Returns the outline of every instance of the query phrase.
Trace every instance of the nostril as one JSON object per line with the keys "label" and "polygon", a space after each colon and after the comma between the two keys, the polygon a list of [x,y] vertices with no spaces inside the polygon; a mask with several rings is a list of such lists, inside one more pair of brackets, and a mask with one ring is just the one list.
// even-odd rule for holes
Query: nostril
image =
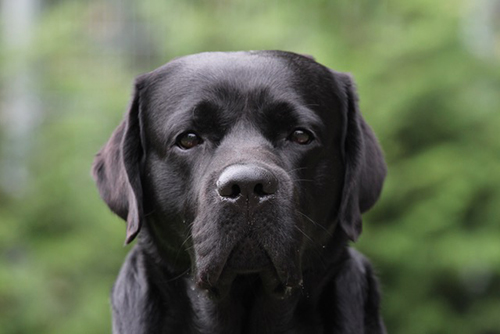
{"label": "nostril", "polygon": [[260,184],[255,185],[254,189],[254,193],[259,197],[264,197],[270,194],[264,191],[264,187],[262,183],[258,183]]}
{"label": "nostril", "polygon": [[236,198],[241,195],[241,190],[240,186],[236,183],[230,182],[220,182],[220,180],[217,184],[217,190],[220,196],[228,198]]}
{"label": "nostril", "polygon": [[256,184],[254,188],[254,192],[257,196],[262,197],[266,195],[265,191],[264,193],[263,185],[261,183],[257,183],[259,184]]}
{"label": "nostril", "polygon": [[231,188],[231,192],[229,196],[226,197],[234,198],[238,197],[241,193],[241,191],[240,187],[236,184],[233,184]]}
{"label": "nostril", "polygon": [[263,197],[275,194],[277,190],[278,186],[278,183],[276,179],[277,178],[271,177],[263,183],[259,183],[255,185],[254,190],[254,194],[255,194],[259,197]]}

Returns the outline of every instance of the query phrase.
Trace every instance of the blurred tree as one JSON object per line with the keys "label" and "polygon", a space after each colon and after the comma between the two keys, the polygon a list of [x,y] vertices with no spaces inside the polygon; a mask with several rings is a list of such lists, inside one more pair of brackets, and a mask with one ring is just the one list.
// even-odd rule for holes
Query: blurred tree
{"label": "blurred tree", "polygon": [[[363,113],[381,140],[389,165],[389,174],[381,201],[365,218],[365,230],[357,246],[372,259],[378,269],[384,289],[383,312],[390,333],[446,333],[489,334],[500,333],[500,224],[500,142],[496,136],[500,121],[500,55],[499,0],[466,1],[382,1],[362,0],[340,1],[316,0],[306,1],[153,0],[138,2],[123,0],[94,0],[85,2],[52,0],[41,2],[31,43],[22,55],[37,79],[34,89],[42,117],[31,127],[30,154],[23,163],[29,174],[29,184],[21,196],[4,187],[0,194],[0,333],[110,333],[108,293],[128,248],[122,248],[125,227],[101,202],[89,175],[91,159],[118,123],[126,107],[133,76],[152,69],[174,57],[202,51],[248,49],[282,49],[314,55],[318,61],[336,69],[353,73],[358,84]],[[7,50],[5,37],[0,42],[0,101],[7,101],[15,60],[19,55]],[[6,122],[6,103],[0,104],[2,152],[14,146],[4,136],[13,124]],[[5,167],[0,172],[7,181],[14,175]],[[13,166],[2,154],[2,166]]]}

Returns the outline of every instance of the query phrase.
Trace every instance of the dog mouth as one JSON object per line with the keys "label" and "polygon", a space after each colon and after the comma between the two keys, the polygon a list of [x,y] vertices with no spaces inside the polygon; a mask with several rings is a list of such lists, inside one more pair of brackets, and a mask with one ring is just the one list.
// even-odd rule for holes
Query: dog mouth
{"label": "dog mouth", "polygon": [[257,241],[250,237],[246,237],[235,246],[225,260],[218,261],[218,265],[211,266],[211,269],[198,271],[196,282],[197,287],[207,292],[208,297],[216,301],[224,299],[230,292],[234,282],[244,276],[253,277],[258,276],[264,290],[267,294],[279,299],[284,299],[292,295],[294,291],[302,285],[302,280],[301,271],[298,267],[298,262],[289,257],[279,255],[274,258],[270,256],[268,251]]}
{"label": "dog mouth", "polygon": [[249,237],[245,237],[242,241],[237,244],[230,254],[226,263],[226,268],[239,274],[254,273],[264,270],[268,267],[272,266],[272,261],[267,253],[260,243],[256,242]]}
{"label": "dog mouth", "polygon": [[269,267],[264,270],[256,272],[251,271],[247,271],[243,273],[232,272],[230,273],[224,273],[220,280],[214,285],[208,285],[198,282],[197,287],[205,291],[208,297],[209,298],[215,301],[220,301],[226,298],[231,293],[231,289],[234,284],[234,282],[246,277],[260,277],[260,282],[266,294],[280,300],[286,299],[293,295],[294,291],[298,290],[302,285],[302,280],[300,279],[295,282],[288,281],[287,283],[283,283],[278,274],[272,267]]}

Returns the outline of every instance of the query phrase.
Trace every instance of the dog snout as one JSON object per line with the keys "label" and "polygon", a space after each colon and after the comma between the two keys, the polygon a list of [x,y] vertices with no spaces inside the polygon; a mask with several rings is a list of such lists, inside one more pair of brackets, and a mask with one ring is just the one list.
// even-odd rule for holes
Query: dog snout
{"label": "dog snout", "polygon": [[267,199],[276,193],[279,184],[278,180],[272,172],[262,167],[254,165],[233,165],[226,168],[221,174],[216,183],[218,193],[221,198],[233,200],[237,202],[243,199],[250,206],[256,206],[262,201]]}

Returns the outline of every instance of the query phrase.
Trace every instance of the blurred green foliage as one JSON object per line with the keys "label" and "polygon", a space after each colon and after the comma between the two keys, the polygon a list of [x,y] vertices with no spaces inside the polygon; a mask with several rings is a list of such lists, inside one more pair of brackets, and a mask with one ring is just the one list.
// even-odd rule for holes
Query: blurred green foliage
{"label": "blurred green foliage", "polygon": [[[88,171],[94,155],[118,123],[125,111],[133,77],[155,68],[174,57],[203,51],[218,50],[281,49],[314,55],[319,62],[337,70],[351,72],[357,80],[363,114],[375,130],[386,153],[389,173],[381,201],[365,216],[364,233],[356,246],[372,259],[382,281],[384,318],[390,333],[500,334],[500,141],[497,136],[500,125],[500,4],[498,0],[465,1],[395,0],[306,1],[152,0],[137,2],[124,0],[64,1],[43,1],[34,19],[31,42],[23,48],[8,46],[9,25],[2,25],[0,47],[0,113],[6,116],[13,83],[23,70],[31,73],[36,101],[36,122],[24,133],[13,136],[9,117],[0,117],[0,173],[5,181],[0,190],[0,334],[110,333],[109,292],[128,248],[123,248],[125,225],[109,212],[97,193]],[[15,160],[28,170],[20,186],[9,172]],[[13,150],[20,140],[26,157],[13,159]]]}

